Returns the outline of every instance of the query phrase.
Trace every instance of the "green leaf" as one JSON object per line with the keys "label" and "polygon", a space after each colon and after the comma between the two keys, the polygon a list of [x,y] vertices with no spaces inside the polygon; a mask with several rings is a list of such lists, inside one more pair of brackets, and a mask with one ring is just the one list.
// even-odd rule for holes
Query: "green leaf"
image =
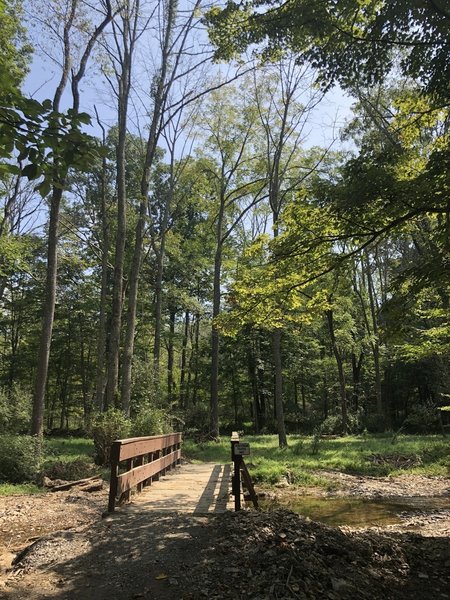
{"label": "green leaf", "polygon": [[23,168],[22,172],[22,176],[26,177],[30,180],[36,179],[40,174],[41,171],[37,164],[33,163],[30,163]]}

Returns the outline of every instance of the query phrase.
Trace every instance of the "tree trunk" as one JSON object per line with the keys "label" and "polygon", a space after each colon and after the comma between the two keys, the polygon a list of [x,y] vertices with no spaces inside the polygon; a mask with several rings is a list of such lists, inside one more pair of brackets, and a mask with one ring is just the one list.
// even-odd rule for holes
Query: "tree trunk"
{"label": "tree trunk", "polygon": [[155,291],[155,310],[154,314],[155,324],[154,338],[153,355],[154,371],[155,379],[159,385],[160,356],[161,352],[161,341],[162,319],[162,291],[163,269],[164,246],[165,240],[165,235],[162,235],[159,250],[157,254],[156,274]]}
{"label": "tree trunk", "polygon": [[197,401],[198,387],[199,361],[199,345],[200,323],[200,315],[198,312],[196,315],[194,334],[194,346],[193,350],[194,358],[194,374],[193,385],[192,404],[196,405]]}
{"label": "tree trunk", "polygon": [[45,394],[54,318],[56,296],[57,274],[57,254],[59,213],[62,194],[62,187],[53,189],[50,207],[49,224],[45,297],[43,309],[43,315],[38,355],[36,375],[34,390],[31,429],[31,435],[43,436],[43,422],[45,406]]}
{"label": "tree trunk", "polygon": [[281,329],[275,329],[272,333],[272,348],[274,364],[275,375],[274,398],[274,402],[277,424],[279,443],[279,447],[287,447],[287,438],[285,428],[283,402],[282,393],[283,389],[282,382],[282,370],[281,347]]}
{"label": "tree trunk", "polygon": [[214,264],[213,289],[213,299],[212,316],[213,320],[211,334],[211,376],[210,399],[210,436],[216,440],[219,436],[218,394],[219,396],[219,362],[220,336],[214,320],[220,313],[221,289],[220,291],[222,260],[223,239],[223,230],[225,206],[225,191],[222,187],[220,194],[220,204],[216,230],[216,248]]}
{"label": "tree trunk", "polygon": [[127,323],[123,354],[121,391],[122,407],[123,412],[126,417],[130,416],[131,383],[132,373],[132,360],[134,352],[134,345],[137,305],[139,278],[144,233],[145,212],[145,205],[141,202],[141,211],[144,215],[140,215],[136,229],[135,238],[135,245],[129,283]]}
{"label": "tree trunk", "polygon": [[175,389],[173,372],[174,366],[174,345],[175,327],[176,309],[170,309],[169,322],[169,337],[167,347],[168,356],[167,377],[167,390],[169,402],[173,402],[174,398],[174,387]]}
{"label": "tree trunk", "polygon": [[236,428],[238,428],[238,393],[236,385],[236,379],[234,366],[232,366],[231,376],[232,380],[232,394],[233,398],[234,416],[234,423]]}
{"label": "tree trunk", "polygon": [[[32,434],[41,437],[43,433],[43,420],[45,405],[45,392],[47,381],[48,367],[55,309],[57,274],[57,253],[59,214],[63,190],[66,184],[67,166],[57,167],[57,159],[54,164],[54,184],[50,204],[48,249],[47,254],[46,285],[46,293],[44,302],[42,326],[40,338],[33,398],[33,404],[31,430]],[[77,72],[72,67],[71,45],[70,34],[78,5],[78,0],[72,0],[68,15],[63,30],[63,67],[61,77],[53,99],[53,108],[55,112],[59,112],[61,99],[66,86],[72,68],[72,96],[73,100],[72,109],[73,114],[77,114],[79,109],[79,84],[85,73],[86,66],[96,41],[113,18],[110,0],[105,1],[105,14],[103,19],[92,33],[82,53]]]}
{"label": "tree trunk", "polygon": [[131,73],[131,52],[128,44],[129,20],[125,16],[122,21],[123,25],[122,39],[123,45],[123,58],[121,62],[121,72],[118,78],[118,141],[116,151],[117,218],[117,228],[116,232],[114,266],[111,321],[108,351],[106,396],[105,401],[105,408],[117,406],[118,402],[118,387],[121,333],[123,302],[123,281],[126,233],[126,209],[127,201],[126,178],[126,150],[127,120]]}
{"label": "tree trunk", "polygon": [[335,336],[334,328],[333,311],[327,309],[326,313],[330,336],[331,343],[338,370],[341,405],[342,429],[342,435],[347,435],[348,422],[346,388],[342,356],[339,350]]}
{"label": "tree trunk", "polygon": [[375,303],[375,296],[372,275],[369,262],[369,259],[366,253],[365,260],[365,269],[367,280],[367,287],[368,293],[374,340],[371,345],[372,347],[375,375],[375,387],[377,411],[378,414],[383,414],[384,407],[383,406],[381,386],[380,356],[379,347],[379,341],[378,324]]}
{"label": "tree trunk", "polygon": [[186,381],[187,351],[187,347],[189,335],[189,331],[190,315],[189,310],[185,310],[185,318],[183,339],[182,344],[181,359],[180,388],[180,401],[179,399],[180,408],[185,408],[186,402],[186,386],[185,379]]}
{"label": "tree trunk", "polygon": [[260,430],[260,415],[261,409],[259,403],[259,398],[258,381],[256,363],[255,347],[252,343],[247,354],[247,364],[248,372],[252,390],[253,404],[253,411],[254,429],[256,434],[259,434]]}
{"label": "tree trunk", "polygon": [[[210,400],[210,436],[216,440],[219,436],[218,395],[219,387],[219,360],[220,338],[218,330],[213,321],[211,333],[211,377]],[[212,314],[213,320],[220,314],[220,288],[222,249],[220,244],[216,251],[214,267],[213,300],[213,310]]]}
{"label": "tree trunk", "polygon": [[[100,217],[102,225],[101,276],[101,284],[99,313],[98,332],[96,356],[96,380],[95,403],[96,409],[102,413],[104,404],[104,397],[106,382],[105,360],[107,352],[107,330],[106,332],[107,319],[108,270],[109,240],[109,227],[107,211],[106,192],[106,180],[107,164],[106,157],[103,157],[102,162],[101,187],[100,191],[101,199]],[[103,142],[105,145],[106,139],[106,135],[103,128]]]}
{"label": "tree trunk", "polygon": [[353,410],[358,410],[359,406],[359,398],[361,390],[361,372],[364,355],[361,351],[359,358],[357,359],[355,354],[352,351],[352,383],[353,387],[351,404]]}

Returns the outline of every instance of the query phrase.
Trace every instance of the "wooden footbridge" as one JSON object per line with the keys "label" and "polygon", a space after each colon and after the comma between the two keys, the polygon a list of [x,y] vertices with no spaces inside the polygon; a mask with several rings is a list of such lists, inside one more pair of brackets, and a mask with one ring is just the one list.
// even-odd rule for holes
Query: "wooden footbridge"
{"label": "wooden footbridge", "polygon": [[169,511],[196,514],[222,513],[228,510],[240,510],[243,497],[241,482],[241,476],[255,506],[258,502],[240,450],[247,445],[239,443],[239,437],[234,433],[231,440],[231,456],[233,467],[229,464],[215,464],[211,463],[193,464],[182,463],[181,445],[183,440],[181,432],[164,435],[124,439],[113,442],[111,449],[111,476],[108,511],[113,512],[116,506],[131,502],[131,510]]}

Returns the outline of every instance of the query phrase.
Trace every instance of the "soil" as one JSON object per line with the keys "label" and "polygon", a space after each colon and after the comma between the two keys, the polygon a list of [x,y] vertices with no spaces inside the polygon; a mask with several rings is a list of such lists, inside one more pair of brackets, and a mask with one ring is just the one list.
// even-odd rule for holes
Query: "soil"
{"label": "soil", "polygon": [[[434,600],[450,598],[450,511],[436,511],[431,514],[413,514],[399,525],[384,528],[352,529],[348,527],[329,527],[284,510],[258,512],[250,510],[214,516],[198,516],[128,511],[126,507],[101,519],[107,503],[107,491],[88,493],[76,489],[36,496],[0,497],[0,540],[2,571],[0,578],[0,599],[112,600],[142,598],[185,600],[235,598],[251,598],[255,600],[284,599],[377,600],[381,598],[400,600],[420,598]],[[371,498],[425,496],[450,497],[450,479],[409,476],[390,478],[356,477],[333,472],[327,474],[333,486],[320,494]],[[275,490],[281,498],[305,492],[288,487]]]}

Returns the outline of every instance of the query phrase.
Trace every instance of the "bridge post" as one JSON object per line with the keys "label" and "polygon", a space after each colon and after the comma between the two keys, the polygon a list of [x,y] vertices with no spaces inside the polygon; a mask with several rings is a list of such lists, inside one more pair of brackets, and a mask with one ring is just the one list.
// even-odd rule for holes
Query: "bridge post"
{"label": "bridge post", "polygon": [[241,510],[241,485],[240,476],[241,470],[242,456],[235,454],[235,447],[239,442],[239,435],[237,432],[233,432],[231,438],[231,456],[234,466],[234,471],[232,479],[232,493],[234,496],[235,511]]}
{"label": "bridge post", "polygon": [[120,453],[121,441],[114,441],[111,447],[110,458],[111,467],[110,488],[109,495],[108,512],[114,512],[117,492],[118,488],[119,461]]}

